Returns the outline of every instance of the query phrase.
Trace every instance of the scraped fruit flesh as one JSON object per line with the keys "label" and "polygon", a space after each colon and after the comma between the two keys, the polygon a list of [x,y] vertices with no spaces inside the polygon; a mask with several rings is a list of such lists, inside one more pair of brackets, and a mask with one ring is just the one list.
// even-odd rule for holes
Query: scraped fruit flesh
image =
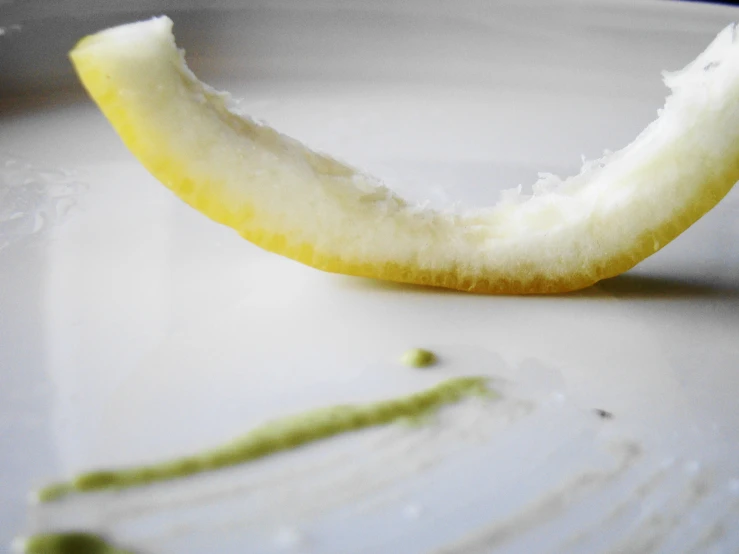
{"label": "scraped fruit flesh", "polygon": [[237,230],[243,237],[265,249],[325,271],[485,293],[551,293],[579,289],[627,270],[671,241],[714,206],[739,179],[739,42],[734,25],[724,29],[700,57],[681,71],[664,77],[672,92],[658,118],[624,149],[585,165],[580,174],[557,183],[537,182],[532,196],[461,214],[424,208],[404,200],[371,177],[229,109],[228,96],[203,84],[190,72],[176,46],[169,18],[162,17],[109,29],[83,39],[70,54],[80,80],[131,151],[154,176],[187,203],[214,220]]}

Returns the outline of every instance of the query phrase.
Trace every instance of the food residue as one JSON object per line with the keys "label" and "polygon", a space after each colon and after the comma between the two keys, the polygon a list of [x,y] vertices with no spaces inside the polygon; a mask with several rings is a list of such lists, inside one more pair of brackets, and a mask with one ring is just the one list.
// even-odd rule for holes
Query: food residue
{"label": "food residue", "polygon": [[427,367],[435,364],[437,360],[436,354],[428,350],[418,348],[414,348],[405,352],[401,357],[401,361],[404,365],[417,368]]}
{"label": "food residue", "polygon": [[94,471],[81,474],[69,481],[52,484],[39,490],[36,497],[42,502],[52,501],[71,493],[134,487],[187,476],[240,464],[346,432],[381,425],[408,418],[419,419],[445,405],[455,403],[470,395],[487,395],[491,393],[487,377],[455,377],[417,393],[394,399],[355,405],[342,405],[317,409],[268,422],[245,435],[220,447],[174,460],[131,468]]}
{"label": "food residue", "polygon": [[22,550],[23,554],[134,554],[129,550],[124,550],[112,545],[102,537],[91,533],[81,532],[63,532],[61,533],[46,533],[31,536],[23,541]]}

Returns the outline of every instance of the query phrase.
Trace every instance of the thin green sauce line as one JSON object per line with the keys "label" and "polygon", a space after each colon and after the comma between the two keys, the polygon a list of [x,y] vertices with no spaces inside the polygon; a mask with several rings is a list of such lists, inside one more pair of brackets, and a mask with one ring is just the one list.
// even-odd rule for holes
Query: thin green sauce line
{"label": "thin green sauce line", "polygon": [[22,550],[24,554],[134,554],[128,550],[123,550],[109,543],[101,536],[84,532],[68,532],[64,533],[45,533],[31,536],[23,541]]}
{"label": "thin green sauce line", "polygon": [[469,395],[493,395],[486,377],[461,377],[444,381],[429,389],[403,397],[366,404],[342,405],[318,409],[268,422],[240,438],[219,447],[196,454],[165,462],[118,470],[105,470],[82,473],[70,481],[51,484],[38,491],[37,495],[40,502],[52,501],[72,493],[135,487],[210,471],[248,462],[346,432],[382,425],[406,418],[418,419],[437,410],[442,406],[458,402]]}

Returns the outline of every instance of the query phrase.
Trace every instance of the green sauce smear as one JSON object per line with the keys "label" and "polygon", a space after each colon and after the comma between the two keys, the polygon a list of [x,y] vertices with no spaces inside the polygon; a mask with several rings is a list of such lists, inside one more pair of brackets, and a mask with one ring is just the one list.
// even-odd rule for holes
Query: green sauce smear
{"label": "green sauce smear", "polygon": [[418,420],[445,405],[455,403],[470,395],[493,395],[486,377],[463,377],[446,380],[431,388],[408,396],[366,404],[336,406],[318,409],[268,422],[245,435],[220,447],[170,461],[126,469],[93,471],[81,474],[70,481],[52,484],[38,491],[38,499],[42,502],[52,501],[72,493],[136,487],[219,469],[251,461],[350,431],[387,424],[402,419]]}
{"label": "green sauce smear", "polygon": [[27,554],[133,554],[133,552],[115,547],[110,544],[103,538],[94,534],[79,532],[70,532],[68,533],[45,533],[32,536],[25,540],[23,552]]}

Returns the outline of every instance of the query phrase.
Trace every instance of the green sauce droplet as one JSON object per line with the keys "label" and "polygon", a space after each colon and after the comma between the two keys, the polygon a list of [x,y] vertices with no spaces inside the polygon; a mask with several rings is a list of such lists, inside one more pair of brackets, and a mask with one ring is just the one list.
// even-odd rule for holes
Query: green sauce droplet
{"label": "green sauce droplet", "polygon": [[436,363],[437,359],[435,354],[433,352],[423,349],[415,348],[407,351],[401,356],[401,362],[405,365],[418,368],[427,367]]}
{"label": "green sauce droplet", "polygon": [[408,396],[366,404],[346,405],[322,408],[268,422],[242,437],[220,447],[189,456],[156,464],[118,470],[103,470],[88,472],[77,476],[68,482],[52,484],[38,491],[38,499],[43,502],[55,500],[74,492],[85,492],[108,489],[119,489],[145,485],[244,463],[309,443],[351,431],[408,419],[418,420],[445,405],[455,403],[470,395],[491,396],[487,377],[461,377],[444,381],[431,388]]}
{"label": "green sauce droplet", "polygon": [[100,536],[88,533],[78,532],[71,532],[67,533],[51,533],[34,535],[25,540],[23,554],[134,554],[130,551],[123,550],[112,545]]}

